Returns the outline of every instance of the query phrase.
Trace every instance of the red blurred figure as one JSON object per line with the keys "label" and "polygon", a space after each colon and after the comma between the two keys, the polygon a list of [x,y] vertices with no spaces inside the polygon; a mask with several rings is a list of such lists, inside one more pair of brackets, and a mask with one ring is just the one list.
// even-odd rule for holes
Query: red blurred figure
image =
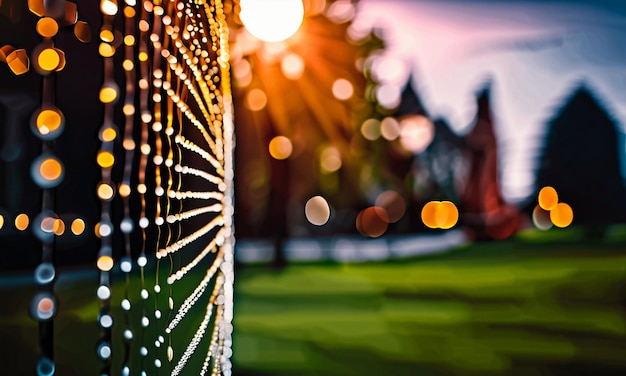
{"label": "red blurred figure", "polygon": [[462,221],[471,238],[478,240],[503,239],[511,236],[520,228],[522,217],[520,211],[514,206],[508,203],[503,199],[498,182],[497,161],[497,144],[494,132],[489,99],[489,89],[487,88],[480,93],[477,99],[478,110],[475,124],[472,130],[466,137],[466,151],[469,164],[469,173],[466,186],[460,197],[460,201]]}

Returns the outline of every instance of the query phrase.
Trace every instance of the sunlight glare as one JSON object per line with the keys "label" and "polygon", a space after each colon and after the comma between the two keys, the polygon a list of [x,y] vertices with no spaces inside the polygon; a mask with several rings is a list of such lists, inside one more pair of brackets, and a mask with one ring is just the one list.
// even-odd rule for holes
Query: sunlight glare
{"label": "sunlight glare", "polygon": [[247,30],[254,36],[261,40],[268,42],[279,42],[287,39],[296,33],[302,23],[304,15],[304,8],[301,0],[241,0],[240,4],[241,8],[240,17]]}

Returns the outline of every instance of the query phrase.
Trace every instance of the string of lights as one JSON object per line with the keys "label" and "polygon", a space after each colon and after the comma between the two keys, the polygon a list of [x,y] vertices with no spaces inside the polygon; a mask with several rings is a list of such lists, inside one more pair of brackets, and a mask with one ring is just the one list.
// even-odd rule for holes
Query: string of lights
{"label": "string of lights", "polygon": [[117,132],[114,122],[114,106],[120,95],[119,87],[115,81],[114,71],[115,67],[113,57],[116,51],[115,42],[114,20],[118,12],[118,3],[113,0],[101,0],[100,5],[100,11],[102,15],[102,24],[99,35],[100,39],[99,52],[103,60],[103,82],[99,92],[99,99],[103,106],[103,122],[99,132],[101,144],[97,157],[97,162],[101,169],[101,179],[96,189],[101,205],[100,221],[96,227],[96,235],[101,239],[97,262],[100,273],[97,295],[101,303],[98,319],[101,329],[101,336],[97,348],[97,354],[103,362],[102,374],[111,374],[112,338],[113,319],[110,314],[111,290],[111,271],[114,267],[112,238],[114,229],[111,218],[111,203],[115,196],[115,186],[111,180],[112,168],[116,162],[114,154],[114,142],[117,137]]}
{"label": "string of lights", "polygon": [[148,365],[145,359],[148,354],[146,329],[151,324],[148,317],[146,301],[149,297],[146,281],[146,267],[148,260],[146,253],[147,245],[147,235],[146,230],[148,226],[146,195],[147,191],[146,178],[148,159],[151,149],[149,142],[149,123],[152,119],[152,115],[148,106],[150,96],[149,92],[150,86],[149,82],[150,74],[148,40],[150,27],[148,11],[149,7],[148,1],[143,1],[138,5],[141,10],[138,26],[139,30],[138,41],[138,53],[137,57],[139,68],[139,105],[140,139],[139,144],[140,154],[138,170],[138,179],[137,190],[139,194],[141,205],[139,223],[141,230],[141,250],[137,262],[140,269],[141,287],[140,296],[142,300],[141,305],[141,331],[139,352],[141,357],[140,366],[142,376],[146,373]]}
{"label": "string of lights", "polygon": [[135,86],[136,82],[135,63],[135,48],[136,44],[135,31],[137,25],[135,8],[137,4],[135,0],[125,0],[124,15],[124,58],[122,66],[124,70],[124,76],[126,81],[123,110],[125,121],[123,142],[124,154],[124,168],[122,182],[119,186],[118,193],[122,197],[124,216],[120,225],[120,229],[124,236],[124,255],[121,260],[120,267],[124,274],[125,282],[124,297],[121,304],[124,317],[123,341],[124,345],[124,357],[122,363],[122,376],[130,376],[131,345],[134,335],[131,325],[131,286],[130,279],[133,266],[131,243],[131,234],[135,227],[131,215],[130,203],[131,187],[131,181],[136,143],[133,136],[135,117]]}

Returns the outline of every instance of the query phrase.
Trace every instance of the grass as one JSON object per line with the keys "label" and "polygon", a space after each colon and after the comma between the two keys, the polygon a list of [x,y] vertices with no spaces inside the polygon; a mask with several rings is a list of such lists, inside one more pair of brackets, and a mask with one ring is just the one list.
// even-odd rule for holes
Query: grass
{"label": "grass", "polygon": [[[324,375],[557,374],[608,374],[626,372],[626,320],[624,308],[626,301],[626,249],[623,242],[588,243],[525,233],[517,239],[499,242],[472,244],[442,255],[380,263],[346,264],[328,263],[298,264],[279,270],[247,265],[239,267],[236,274],[234,353],[235,375]],[[57,289],[62,311],[55,321],[57,375],[94,374],[100,366],[94,355],[99,330],[95,322],[100,307],[93,297],[97,281],[81,282],[60,280]],[[0,352],[4,370],[12,375],[31,374],[37,357],[37,325],[24,313],[35,288],[26,285],[18,288],[0,290],[0,301],[5,302],[0,310],[0,338],[4,339]],[[182,352],[203,314],[203,307],[197,307],[190,315],[193,322],[181,327],[173,340],[177,355]],[[203,275],[189,276],[189,285],[178,287],[182,298]],[[201,364],[204,355],[196,354],[189,365],[189,374]],[[114,310],[116,336],[120,336],[122,315]],[[121,284],[113,298],[115,308],[121,297]],[[140,299],[134,299],[134,310],[141,306]],[[139,314],[130,324],[137,329]],[[122,343],[114,343],[114,349],[122,350]],[[140,360],[134,357],[131,364],[137,365]],[[137,286],[139,282],[133,279],[130,286]],[[113,366],[119,370],[119,359]]]}

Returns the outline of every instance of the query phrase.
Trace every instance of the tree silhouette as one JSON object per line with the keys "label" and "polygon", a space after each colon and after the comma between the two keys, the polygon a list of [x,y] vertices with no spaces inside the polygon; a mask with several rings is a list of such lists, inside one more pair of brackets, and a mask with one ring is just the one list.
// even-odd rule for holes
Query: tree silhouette
{"label": "tree silhouette", "polygon": [[570,204],[574,211],[574,222],[589,225],[600,225],[626,221],[626,191],[620,171],[618,146],[619,136],[616,123],[589,88],[582,84],[573,93],[548,124],[548,129],[537,178],[537,189],[546,186],[553,186],[559,194],[559,200]]}

